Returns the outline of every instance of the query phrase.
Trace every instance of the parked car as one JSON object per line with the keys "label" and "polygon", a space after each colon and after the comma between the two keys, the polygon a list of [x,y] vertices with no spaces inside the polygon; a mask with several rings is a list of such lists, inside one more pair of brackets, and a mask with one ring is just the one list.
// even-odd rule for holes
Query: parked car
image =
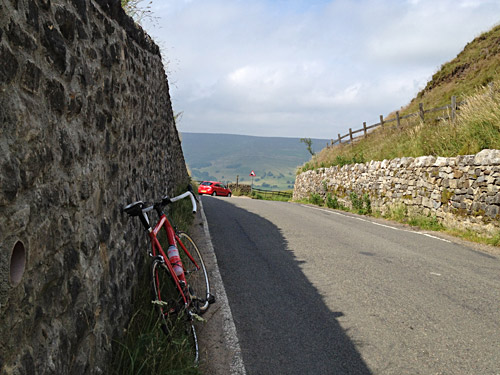
{"label": "parked car", "polygon": [[220,182],[212,181],[204,181],[199,185],[198,192],[201,195],[205,194],[214,196],[218,195],[222,196],[226,196],[230,197],[232,193],[230,189]]}

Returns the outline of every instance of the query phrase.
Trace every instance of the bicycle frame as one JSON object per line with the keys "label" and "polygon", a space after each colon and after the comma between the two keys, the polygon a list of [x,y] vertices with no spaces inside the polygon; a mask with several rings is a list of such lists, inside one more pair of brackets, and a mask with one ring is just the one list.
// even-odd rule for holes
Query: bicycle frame
{"label": "bicycle frame", "polygon": [[[181,281],[186,282],[184,273],[179,277],[175,272],[170,262],[159,241],[157,236],[163,227],[167,235],[168,246],[175,245],[177,244],[178,252],[182,250],[193,263],[198,271],[200,267],[175,232],[165,213],[163,213],[157,223],[151,231],[148,231],[152,246],[152,253],[153,257],[160,255],[162,256],[169,271],[173,278],[177,288],[181,291],[184,303],[188,305],[191,299],[184,292],[184,290],[181,286]],[[184,265],[183,268],[185,272]]]}
{"label": "bicycle frame", "polygon": [[[167,205],[188,197],[192,200],[192,213],[196,215],[197,201],[190,184],[187,192],[172,198],[166,195],[151,205],[140,200],[123,206],[122,211],[133,217],[137,216],[148,234],[151,244],[151,250],[149,255],[153,257],[151,264],[152,287],[154,302],[161,318],[161,328],[166,335],[171,335],[171,329],[175,329],[174,321],[168,322],[169,318],[182,311],[189,324],[189,340],[195,351],[194,362],[198,363],[199,349],[193,317],[206,311],[211,303],[215,303],[215,297],[210,292],[209,279],[201,253],[191,237],[181,231],[174,229],[163,209]],[[149,212],[154,210],[157,212],[158,221],[153,227],[150,223]],[[164,242],[163,235],[159,236],[163,228],[167,237]],[[199,298],[197,293],[201,294],[205,298]],[[181,238],[187,243],[185,245]],[[199,269],[203,273],[198,273]]]}

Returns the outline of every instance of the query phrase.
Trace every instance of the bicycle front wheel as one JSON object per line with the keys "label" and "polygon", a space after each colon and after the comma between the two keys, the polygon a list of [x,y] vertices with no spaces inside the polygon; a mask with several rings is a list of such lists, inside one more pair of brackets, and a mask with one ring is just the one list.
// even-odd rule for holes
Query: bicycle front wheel
{"label": "bicycle front wheel", "polygon": [[179,253],[184,267],[186,280],[188,284],[190,294],[193,306],[197,313],[204,313],[208,308],[210,303],[214,302],[214,298],[210,292],[210,287],[208,275],[202,256],[197,246],[190,236],[183,232],[178,232],[179,246]]}
{"label": "bicycle front wheel", "polygon": [[194,359],[195,364],[198,362],[199,352],[197,337],[191,314],[186,308],[182,292],[177,286],[174,278],[171,274],[162,257],[157,257],[153,259],[151,270],[152,280],[153,302],[159,315],[159,322],[164,333],[175,343],[179,346],[178,353],[186,353],[190,360]]}

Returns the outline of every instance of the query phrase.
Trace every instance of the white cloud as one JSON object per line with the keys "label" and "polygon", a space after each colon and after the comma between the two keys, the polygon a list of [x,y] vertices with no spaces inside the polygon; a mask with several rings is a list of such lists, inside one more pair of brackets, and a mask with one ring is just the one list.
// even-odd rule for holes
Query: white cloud
{"label": "white cloud", "polygon": [[167,68],[174,110],[185,112],[179,125],[180,131],[203,131],[260,135],[331,138],[333,134],[342,133],[364,121],[377,121],[379,114],[386,114],[406,104],[443,63],[453,58],[473,38],[494,25],[500,12],[500,2],[483,0],[357,0],[312,1],[308,0],[274,1],[196,0],[186,1],[170,0],[153,0],[153,11],[158,18],[158,26],[146,23],[145,27],[163,46],[166,61],[172,61]]}

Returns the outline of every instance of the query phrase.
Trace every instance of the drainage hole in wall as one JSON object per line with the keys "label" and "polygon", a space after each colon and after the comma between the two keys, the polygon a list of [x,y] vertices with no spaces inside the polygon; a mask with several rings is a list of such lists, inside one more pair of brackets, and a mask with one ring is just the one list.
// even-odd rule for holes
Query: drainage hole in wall
{"label": "drainage hole in wall", "polygon": [[20,241],[17,241],[13,249],[10,261],[10,281],[12,286],[16,286],[20,283],[24,273],[26,261],[26,252],[24,244]]}

